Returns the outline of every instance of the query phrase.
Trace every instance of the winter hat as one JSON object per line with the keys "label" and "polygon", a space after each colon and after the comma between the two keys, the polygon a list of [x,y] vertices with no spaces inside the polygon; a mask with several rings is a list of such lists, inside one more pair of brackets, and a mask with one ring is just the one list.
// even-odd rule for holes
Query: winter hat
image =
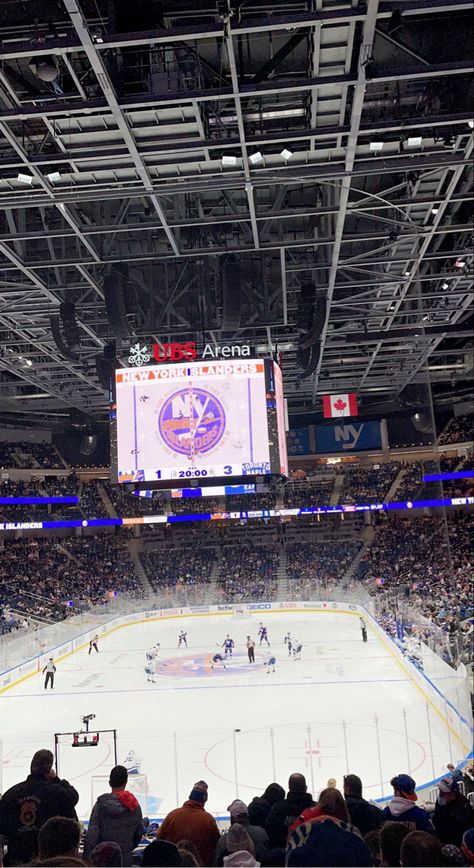
{"label": "winter hat", "polygon": [[231,868],[255,868],[261,865],[261,863],[255,860],[254,856],[246,851],[237,851],[223,858],[223,862],[224,866]]}
{"label": "winter hat", "polygon": [[229,812],[231,817],[236,817],[244,814],[248,814],[248,807],[242,800],[236,799],[226,808]]}
{"label": "winter hat", "polygon": [[449,776],[444,778],[439,781],[438,786],[439,791],[438,802],[441,805],[445,805],[449,800],[445,799],[445,794],[450,794],[452,793],[457,794],[459,791],[459,787],[457,782],[453,778]]}
{"label": "winter hat", "polygon": [[155,840],[145,847],[143,851],[143,857],[141,863],[142,868],[159,868],[159,866],[181,866],[181,860],[178,849],[173,843],[163,840]]}
{"label": "winter hat", "polygon": [[255,857],[255,847],[253,841],[248,834],[245,828],[239,823],[234,823],[226,834],[226,848],[229,853],[233,853],[239,851],[246,851]]}
{"label": "winter hat", "polygon": [[416,783],[412,777],[406,774],[401,774],[391,779],[391,784],[395,790],[400,791],[405,798],[415,801],[417,798],[415,791]]}
{"label": "winter hat", "polygon": [[96,868],[109,868],[116,868],[116,866],[122,866],[122,855],[121,850],[118,844],[110,841],[111,842],[102,842],[95,846],[90,855],[90,861],[92,866],[96,866]]}
{"label": "winter hat", "polygon": [[208,786],[206,782],[201,780],[194,784],[188,799],[206,803],[208,796]]}

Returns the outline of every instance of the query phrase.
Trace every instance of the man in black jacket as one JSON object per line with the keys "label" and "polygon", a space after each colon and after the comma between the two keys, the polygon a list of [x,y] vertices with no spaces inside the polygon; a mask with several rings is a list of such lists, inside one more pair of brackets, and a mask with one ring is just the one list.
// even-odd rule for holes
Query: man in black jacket
{"label": "man in black jacket", "polygon": [[276,803],[270,811],[265,825],[270,841],[270,847],[286,847],[288,831],[292,823],[299,815],[304,810],[315,805],[312,795],[308,792],[305,777],[301,774],[295,773],[290,776],[288,783],[288,793],[286,798]]}
{"label": "man in black jacket", "polygon": [[356,775],[351,774],[344,776],[344,785],[343,792],[346,803],[351,819],[351,823],[359,829],[360,833],[364,836],[369,832],[380,828],[382,824],[382,814],[381,810],[371,804],[362,797],[362,783],[360,778]]}
{"label": "man in black jacket", "polygon": [[61,816],[76,819],[75,807],[79,798],[77,791],[65,780],[58,780],[53,768],[53,754],[48,750],[39,750],[33,756],[30,767],[30,774],[25,781],[8,789],[0,800],[0,834],[7,838],[8,852],[4,862],[5,866],[21,864],[30,862],[38,855],[38,834],[41,827],[50,817]]}

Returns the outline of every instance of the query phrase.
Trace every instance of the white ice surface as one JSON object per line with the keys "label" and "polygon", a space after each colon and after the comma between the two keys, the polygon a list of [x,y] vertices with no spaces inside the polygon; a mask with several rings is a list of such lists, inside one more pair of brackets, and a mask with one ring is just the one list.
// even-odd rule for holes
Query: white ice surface
{"label": "white ice surface", "polygon": [[[81,714],[96,713],[93,725],[100,729],[117,728],[119,763],[132,748],[141,759],[142,771],[147,776],[149,813],[160,816],[186,799],[194,781],[205,779],[209,786],[208,808],[219,816],[236,795],[248,802],[274,780],[285,786],[290,772],[299,771],[306,775],[309,788],[317,795],[331,776],[341,785],[345,772],[360,774],[368,799],[390,794],[389,780],[395,774],[410,771],[419,785],[442,773],[450,754],[446,725],[430,705],[428,726],[426,699],[371,628],[367,645],[362,643],[358,618],[343,613],[290,613],[258,615],[241,620],[227,616],[193,617],[141,623],[114,631],[100,642],[100,654],[80,650],[58,663],[55,690],[45,693],[42,675],[35,675],[0,697],[0,744],[3,755],[3,790],[26,777],[32,753],[42,747],[54,747],[54,733],[79,730]],[[69,737],[60,739],[58,771],[80,791],[79,816],[89,817],[92,796],[108,788],[98,781],[92,795],[91,776],[107,775],[114,762],[111,738],[104,736],[96,748],[71,749]],[[264,654],[257,646],[257,665],[248,665],[244,639],[249,632],[256,640],[259,620],[264,616],[277,660],[277,672],[268,674],[263,664]],[[228,669],[210,671],[209,660],[228,632],[236,641],[236,653]],[[148,684],[144,674],[145,650],[158,641],[161,645],[156,684]],[[282,639],[288,630],[304,643],[301,662],[289,658]],[[187,629],[189,648],[176,648],[179,628]],[[451,733],[451,746],[455,761],[463,752]]]}

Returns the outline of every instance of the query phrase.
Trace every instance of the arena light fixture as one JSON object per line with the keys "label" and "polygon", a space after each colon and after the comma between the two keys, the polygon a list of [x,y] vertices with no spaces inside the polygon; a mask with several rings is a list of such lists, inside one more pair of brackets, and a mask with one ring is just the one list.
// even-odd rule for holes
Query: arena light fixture
{"label": "arena light fixture", "polygon": [[474,119],[472,119],[468,121],[468,126],[472,129],[474,129]]}
{"label": "arena light fixture", "polygon": [[410,277],[411,275],[411,271],[407,269],[407,270],[404,271],[404,276],[406,277]]}
{"label": "arena light fixture", "polygon": [[420,136],[412,136],[407,138],[407,146],[410,147],[420,147],[422,143],[422,137]]}
{"label": "arena light fixture", "polygon": [[369,144],[369,150],[372,152],[377,153],[382,151],[384,146],[384,142],[377,140],[375,141],[371,141]]}
{"label": "arena light fixture", "polygon": [[221,161],[223,167],[235,167],[237,164],[237,157],[232,155],[223,155]]}
{"label": "arena light fixture", "polygon": [[436,215],[439,211],[440,210],[438,205],[434,205],[431,210],[432,215]]}
{"label": "arena light fixture", "polygon": [[46,176],[48,180],[52,183],[57,182],[61,180],[61,176],[60,172],[56,171],[47,174]]}
{"label": "arena light fixture", "polygon": [[455,263],[455,267],[461,269],[465,267],[466,266],[466,262],[464,258],[460,257],[462,258],[458,258]]}
{"label": "arena light fixture", "polygon": [[441,289],[443,290],[447,290],[449,289],[449,285],[448,281],[444,280],[441,285]]}
{"label": "arena light fixture", "polygon": [[285,148],[280,152],[280,156],[286,161],[287,161],[293,156],[293,152],[287,148]]}
{"label": "arena light fixture", "polygon": [[18,172],[17,180],[21,183],[25,184],[30,185],[33,183],[33,176],[25,174],[20,172],[19,174]]}
{"label": "arena light fixture", "polygon": [[249,161],[253,166],[258,165],[263,162],[263,156],[261,152],[257,151],[249,156]]}

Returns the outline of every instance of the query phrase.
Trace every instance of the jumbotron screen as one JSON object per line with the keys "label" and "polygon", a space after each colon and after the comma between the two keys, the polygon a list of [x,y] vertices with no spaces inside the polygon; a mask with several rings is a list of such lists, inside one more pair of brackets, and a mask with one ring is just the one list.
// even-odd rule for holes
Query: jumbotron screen
{"label": "jumbotron screen", "polygon": [[205,484],[207,479],[247,477],[258,475],[288,475],[281,369],[271,359],[229,359],[224,361],[198,361],[120,369],[116,370],[117,482],[122,483],[171,483],[169,487],[182,486],[184,480],[198,479]]}

